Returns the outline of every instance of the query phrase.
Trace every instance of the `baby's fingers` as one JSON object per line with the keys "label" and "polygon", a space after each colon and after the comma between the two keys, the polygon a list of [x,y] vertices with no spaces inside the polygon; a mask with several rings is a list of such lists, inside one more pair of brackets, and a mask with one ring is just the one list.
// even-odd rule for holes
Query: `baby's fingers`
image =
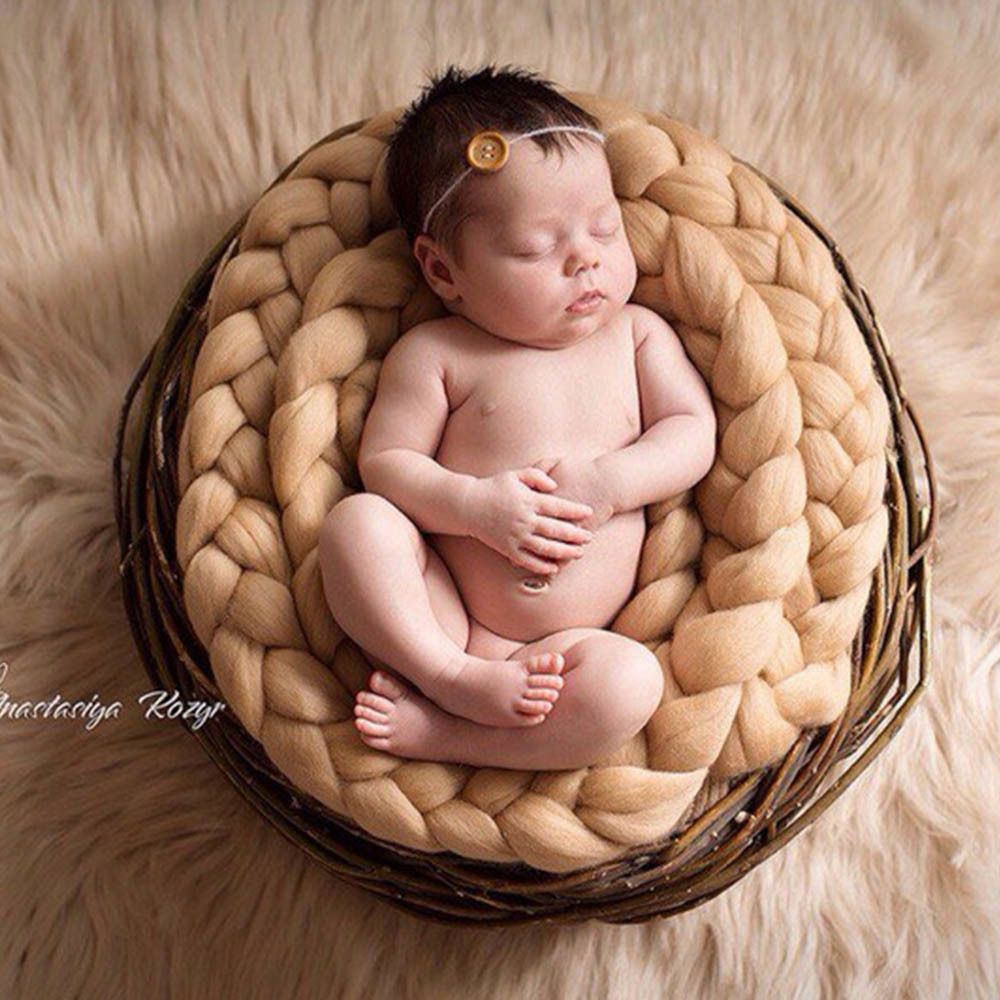
{"label": "baby's fingers", "polygon": [[524,469],[518,470],[517,475],[520,480],[531,488],[543,491],[550,491],[557,488],[557,483],[544,471],[535,467],[529,467]]}
{"label": "baby's fingers", "polygon": [[518,568],[526,569],[533,572],[548,575],[556,573],[559,569],[558,565],[540,558],[534,556],[523,547],[518,549],[515,555],[510,558],[511,563]]}
{"label": "baby's fingers", "polygon": [[565,498],[546,496],[539,499],[536,505],[536,512],[556,518],[573,519],[584,519],[592,515],[594,511],[589,505]]}
{"label": "baby's fingers", "polygon": [[557,519],[545,517],[539,517],[536,523],[535,534],[542,535],[559,540],[572,543],[585,544],[591,541],[594,536],[592,532],[579,526]]}
{"label": "baby's fingers", "polygon": [[537,554],[554,560],[579,558],[583,553],[583,546],[566,544],[550,540],[537,535],[527,537],[521,546]]}

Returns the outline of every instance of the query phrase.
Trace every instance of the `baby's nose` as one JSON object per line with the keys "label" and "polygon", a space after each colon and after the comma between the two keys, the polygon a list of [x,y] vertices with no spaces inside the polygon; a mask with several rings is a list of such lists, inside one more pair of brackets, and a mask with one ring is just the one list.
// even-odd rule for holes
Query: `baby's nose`
{"label": "baby's nose", "polygon": [[568,263],[568,269],[570,276],[575,276],[583,268],[593,269],[599,266],[599,259],[596,254],[583,256],[579,255],[574,255]]}

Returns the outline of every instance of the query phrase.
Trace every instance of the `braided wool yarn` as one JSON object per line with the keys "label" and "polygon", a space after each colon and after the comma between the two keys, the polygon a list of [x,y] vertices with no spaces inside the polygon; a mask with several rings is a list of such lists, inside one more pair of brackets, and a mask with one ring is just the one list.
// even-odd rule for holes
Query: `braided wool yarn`
{"label": "braided wool yarn", "polygon": [[598,118],[640,277],[632,300],[658,311],[674,327],[714,397],[718,423],[717,459],[696,488],[646,508],[648,526],[635,591],[611,627],[654,650],[666,677],[662,704],[634,740],[587,769],[540,772],[407,760],[367,747],[354,726],[353,698],[378,663],[341,632],[324,598],[317,557],[320,524],[337,500],[363,488],[355,463],[362,426],[376,386],[381,359],[401,332],[445,310],[424,281],[386,195],[385,146],[402,108],[374,116],[352,132],[313,148],[255,204],[210,294],[207,333],[197,356],[179,446],[177,548],[186,610],[229,706],[289,781],[374,836],[417,850],[566,871],[606,862],[674,831],[705,782],[739,775],[778,761],[805,728],[832,724],[844,710],[851,690],[850,646],[860,626],[889,527],[884,499],[890,411],[826,245],[776,198],[766,181],[709,138],[678,121],[595,95],[566,93]]}

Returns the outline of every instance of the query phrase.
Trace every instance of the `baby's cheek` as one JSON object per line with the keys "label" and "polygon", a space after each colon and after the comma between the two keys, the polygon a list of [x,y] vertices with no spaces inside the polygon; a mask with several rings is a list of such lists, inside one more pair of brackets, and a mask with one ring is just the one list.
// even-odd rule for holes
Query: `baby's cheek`
{"label": "baby's cheek", "polygon": [[549,284],[538,273],[532,273],[530,269],[525,269],[524,274],[508,282],[505,286],[503,296],[506,306],[512,313],[516,314],[524,310],[527,305],[534,304],[552,294],[551,290],[545,292]]}
{"label": "baby's cheek", "polygon": [[624,251],[619,256],[616,262],[616,278],[620,283],[621,291],[625,298],[630,297],[638,282],[638,266],[630,246],[626,243]]}

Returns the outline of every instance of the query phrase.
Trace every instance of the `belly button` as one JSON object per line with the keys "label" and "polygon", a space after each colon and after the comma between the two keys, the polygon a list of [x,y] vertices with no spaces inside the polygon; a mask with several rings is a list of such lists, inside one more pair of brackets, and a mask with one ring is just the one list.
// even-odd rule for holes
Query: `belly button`
{"label": "belly button", "polygon": [[521,586],[525,589],[534,592],[538,592],[546,589],[549,585],[549,581],[543,577],[533,576],[522,580]]}

